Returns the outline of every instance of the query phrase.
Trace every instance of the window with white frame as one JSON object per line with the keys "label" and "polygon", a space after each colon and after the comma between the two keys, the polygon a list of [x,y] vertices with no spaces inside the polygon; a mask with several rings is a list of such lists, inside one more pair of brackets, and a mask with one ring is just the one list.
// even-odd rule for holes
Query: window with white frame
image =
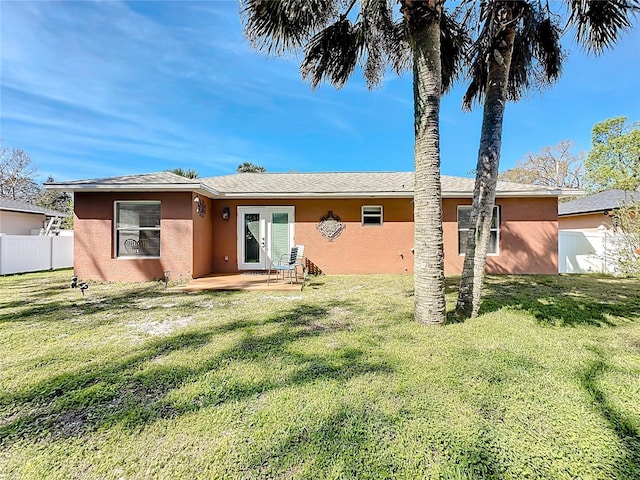
{"label": "window with white frame", "polygon": [[115,249],[116,257],[147,257],[156,258],[160,256],[160,201],[116,201],[115,206]]}
{"label": "window with white frame", "polygon": [[[458,206],[458,251],[459,255],[464,255],[466,251],[466,248],[470,223],[470,219],[471,205],[466,206]],[[495,204],[493,211],[489,244],[487,253],[491,255],[497,255],[499,252],[499,236],[500,214],[500,207]]]}
{"label": "window with white frame", "polygon": [[382,206],[362,206],[362,225],[369,226],[379,226],[383,224],[383,210]]}

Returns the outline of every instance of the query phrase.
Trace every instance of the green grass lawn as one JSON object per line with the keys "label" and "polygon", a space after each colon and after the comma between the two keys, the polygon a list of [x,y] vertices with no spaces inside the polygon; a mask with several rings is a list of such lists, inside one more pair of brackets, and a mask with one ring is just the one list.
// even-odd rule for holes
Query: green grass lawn
{"label": "green grass lawn", "polygon": [[[412,321],[412,276],[325,276],[312,278],[302,293],[229,292],[179,293],[168,291],[159,283],[91,284],[86,296],[68,286],[70,271],[0,277],[0,478],[148,479],[369,478],[469,478],[640,479],[640,282],[596,276],[490,277],[480,318],[443,327],[425,327]],[[457,278],[451,278],[447,288],[449,305],[454,306]]]}

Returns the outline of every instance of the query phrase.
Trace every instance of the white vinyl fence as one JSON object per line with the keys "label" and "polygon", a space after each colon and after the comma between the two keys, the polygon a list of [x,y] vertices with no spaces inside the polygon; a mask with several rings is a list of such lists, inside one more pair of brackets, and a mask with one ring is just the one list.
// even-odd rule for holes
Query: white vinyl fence
{"label": "white vinyl fence", "polygon": [[11,235],[0,234],[0,275],[55,269],[68,268],[73,266],[73,236],[45,236]]}
{"label": "white vinyl fence", "polygon": [[620,247],[620,240],[617,235],[604,231],[585,232],[576,230],[559,230],[558,258],[559,273],[616,273],[618,262],[617,252]]}

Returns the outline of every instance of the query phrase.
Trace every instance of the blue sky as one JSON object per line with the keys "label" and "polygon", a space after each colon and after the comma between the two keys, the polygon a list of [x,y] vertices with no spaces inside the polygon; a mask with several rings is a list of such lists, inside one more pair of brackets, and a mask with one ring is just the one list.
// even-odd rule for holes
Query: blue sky
{"label": "blue sky", "polygon": [[[268,171],[408,171],[413,169],[413,111],[411,74],[388,75],[380,87],[370,92],[358,72],[340,91],[327,84],[314,91],[299,77],[299,57],[269,58],[252,50],[243,36],[237,2],[222,1],[181,2],[61,1],[25,1],[0,0],[0,138],[4,147],[22,149],[29,153],[42,181],[50,174],[58,181],[160,171],[178,167],[197,170],[202,177],[233,173],[240,163],[247,161],[265,166]],[[508,104],[505,119],[501,171],[511,167],[526,154],[571,138],[576,144],[575,152],[588,150],[593,123],[621,114],[640,121],[640,33],[636,28],[612,51],[600,57],[588,57],[577,47],[568,45],[569,55],[561,80],[551,89],[532,94],[517,104]],[[475,167],[482,111],[461,112],[462,86],[443,98],[441,110],[442,174],[466,176]]]}

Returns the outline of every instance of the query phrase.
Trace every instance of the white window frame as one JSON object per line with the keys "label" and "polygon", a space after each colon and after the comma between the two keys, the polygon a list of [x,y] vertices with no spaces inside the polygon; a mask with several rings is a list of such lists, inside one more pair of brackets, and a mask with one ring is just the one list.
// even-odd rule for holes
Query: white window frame
{"label": "white window frame", "polygon": [[[162,239],[158,248],[158,256],[140,255],[129,255],[125,254],[119,255],[118,244],[119,230],[157,231],[161,232],[162,215],[161,214],[161,201],[149,200],[121,200],[119,201],[114,201],[113,232],[113,246],[114,258],[119,259],[131,259],[133,258],[142,260],[149,259],[156,259],[160,258],[161,246]],[[118,228],[118,214],[119,206],[124,204],[128,205],[135,204],[156,204],[160,206],[160,226],[156,227],[140,227],[136,228],[132,227],[128,227]],[[160,234],[160,240],[162,237]]]}
{"label": "white window frame", "polygon": [[[361,208],[361,222],[362,226],[369,227],[377,227],[383,225],[383,205],[363,205]],[[379,223],[365,223],[365,218],[379,218]],[[379,213],[373,213],[369,212],[365,213],[366,208],[377,208],[380,210]]]}
{"label": "white window frame", "polygon": [[[290,219],[289,226],[289,249],[295,245],[295,206],[247,206],[243,205],[237,207],[237,258],[239,270],[259,270],[266,269],[269,264],[272,260],[279,260],[276,258],[272,259],[272,247],[271,243],[272,237],[272,213],[287,213]],[[258,213],[260,216],[260,241],[262,245],[260,253],[260,259],[258,263],[243,263],[245,246],[243,242],[244,230],[243,218],[245,213]]]}
{"label": "white window frame", "polygon": [[[494,205],[493,210],[493,216],[495,216],[497,220],[496,225],[498,226],[491,228],[491,232],[496,232],[496,251],[487,253],[488,256],[498,256],[500,253],[500,235],[501,213],[501,209],[499,205]],[[457,244],[458,246],[458,256],[465,256],[465,252],[460,252],[460,238],[461,234],[468,235],[469,228],[461,228],[459,223],[460,211],[463,210],[471,210],[472,206],[470,205],[457,205],[457,218],[458,240]]]}

